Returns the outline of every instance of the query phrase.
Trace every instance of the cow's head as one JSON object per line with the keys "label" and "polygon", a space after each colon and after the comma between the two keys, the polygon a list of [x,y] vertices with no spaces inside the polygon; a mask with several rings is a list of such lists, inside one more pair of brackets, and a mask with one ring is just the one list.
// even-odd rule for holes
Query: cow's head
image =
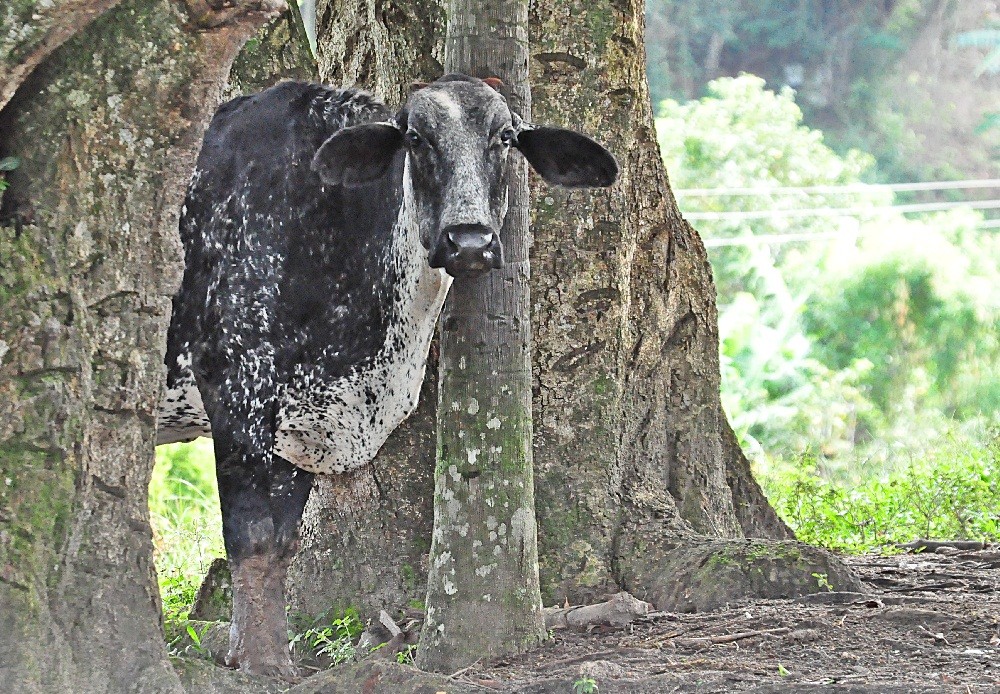
{"label": "cow's head", "polygon": [[517,149],[548,183],[569,187],[610,186],[619,172],[614,157],[598,143],[573,131],[523,123],[498,92],[483,80],[452,74],[414,91],[393,122],[351,126],[333,135],[318,151],[312,164],[327,185],[358,186],[384,175],[401,148],[407,153],[404,183],[408,203],[413,205],[423,245],[428,250],[430,267],[442,267],[453,276],[477,275],[503,265],[499,232],[507,211],[507,173],[510,149]]}

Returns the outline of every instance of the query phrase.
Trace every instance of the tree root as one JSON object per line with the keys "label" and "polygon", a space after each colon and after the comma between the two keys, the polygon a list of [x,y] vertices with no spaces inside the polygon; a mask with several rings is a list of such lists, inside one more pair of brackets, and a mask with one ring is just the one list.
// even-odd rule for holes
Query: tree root
{"label": "tree root", "polygon": [[824,550],[794,541],[691,539],[685,541],[645,546],[618,561],[623,588],[652,603],[659,610],[679,612],[711,611],[732,603],[754,598],[772,599],[797,597],[808,594],[833,590],[861,593],[865,591],[860,580],[849,567]]}
{"label": "tree root", "polygon": [[543,608],[545,628],[583,628],[602,625],[623,626],[631,622],[638,617],[644,616],[653,610],[653,605],[637,599],[627,592],[620,592],[607,601],[592,605]]}
{"label": "tree root", "polygon": [[983,542],[958,540],[950,541],[936,541],[918,538],[918,539],[908,543],[895,545],[901,549],[905,549],[915,552],[923,551],[921,552],[933,553],[942,548],[958,550],[973,551],[980,551],[985,549],[987,545]]}

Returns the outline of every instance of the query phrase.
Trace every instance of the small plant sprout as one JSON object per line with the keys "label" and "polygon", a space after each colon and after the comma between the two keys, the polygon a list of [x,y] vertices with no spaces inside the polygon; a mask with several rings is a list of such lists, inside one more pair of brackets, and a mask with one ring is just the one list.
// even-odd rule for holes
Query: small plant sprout
{"label": "small plant sprout", "polygon": [[573,690],[574,694],[595,694],[599,692],[599,688],[596,680],[589,676],[582,676],[573,683]]}
{"label": "small plant sprout", "polygon": [[203,644],[203,638],[213,624],[206,624],[199,633],[191,623],[186,624],[186,631],[192,642],[191,648],[201,657],[211,659],[211,654],[207,646]]}
{"label": "small plant sprout", "polygon": [[834,586],[829,582],[827,573],[817,573],[815,572],[811,574],[817,581],[818,586],[820,589],[824,589],[828,591],[834,591]]}
{"label": "small plant sprout", "polygon": [[396,660],[398,664],[413,665],[417,648],[416,644],[406,645],[406,647],[396,654]]}

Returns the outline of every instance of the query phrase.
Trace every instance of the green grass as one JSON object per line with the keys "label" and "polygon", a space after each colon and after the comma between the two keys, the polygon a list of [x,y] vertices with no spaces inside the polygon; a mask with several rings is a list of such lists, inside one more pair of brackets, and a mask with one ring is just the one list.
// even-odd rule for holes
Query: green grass
{"label": "green grass", "polygon": [[933,438],[917,451],[885,452],[880,456],[870,452],[867,459],[838,464],[807,454],[789,462],[779,462],[756,473],[771,503],[802,541],[833,549],[850,552],[875,551],[919,538],[1000,541],[1000,429],[994,428],[970,433],[954,431]]}
{"label": "green grass", "polygon": [[165,620],[172,623],[185,621],[197,590],[213,559],[224,555],[218,494],[215,476],[212,442],[207,439],[199,439],[190,443],[165,445],[157,448],[155,465],[150,486],[150,502],[151,522],[154,533],[154,554],[158,575]]}

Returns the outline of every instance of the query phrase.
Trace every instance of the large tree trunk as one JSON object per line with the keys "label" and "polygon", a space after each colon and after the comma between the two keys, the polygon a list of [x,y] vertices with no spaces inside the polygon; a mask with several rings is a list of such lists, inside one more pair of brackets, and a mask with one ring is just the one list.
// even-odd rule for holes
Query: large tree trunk
{"label": "large tree trunk", "polygon": [[[146,491],[153,460],[154,425],[163,379],[162,358],[171,297],[181,276],[177,215],[205,124],[218,101],[231,63],[242,43],[281,8],[262,2],[230,4],[221,16],[194,1],[189,8],[169,0],[128,0],[100,15],[115,2],[64,2],[30,20],[44,23],[35,34],[48,37],[0,57],[0,71],[6,72],[0,100],[0,155],[15,155],[23,161],[4,195],[0,242],[0,658],[0,680],[3,691],[180,691],[180,681],[167,662],[153,564]],[[0,36],[11,36],[25,20],[6,13],[0,16]]]}
{"label": "large tree trunk", "polygon": [[[534,121],[591,132],[620,157],[621,181],[608,191],[552,191],[538,185],[533,197],[531,311],[534,340],[535,485],[542,592],[546,602],[583,602],[624,588],[667,609],[707,609],[747,595],[792,595],[820,589],[812,573],[824,573],[839,590],[859,587],[855,577],[826,553],[787,541],[792,534],[766,503],[720,407],[716,296],[705,250],[696,232],[682,219],[671,195],[655,141],[644,67],[642,3],[604,0],[534,0],[529,19]],[[372,466],[349,477],[323,481],[307,512],[307,530],[292,581],[293,602],[307,613],[354,605],[370,611],[420,599],[431,527],[434,372],[430,367],[418,412],[393,435]],[[384,50],[406,61],[395,66],[398,77],[432,79],[425,56],[441,54],[425,26],[405,36],[398,26]],[[381,34],[371,30],[356,40],[366,53],[338,52],[338,60],[321,61],[321,74],[362,81],[370,75]],[[320,16],[321,57],[330,34],[324,29],[332,11]],[[383,94],[398,94],[403,88],[380,81],[377,86]]]}

